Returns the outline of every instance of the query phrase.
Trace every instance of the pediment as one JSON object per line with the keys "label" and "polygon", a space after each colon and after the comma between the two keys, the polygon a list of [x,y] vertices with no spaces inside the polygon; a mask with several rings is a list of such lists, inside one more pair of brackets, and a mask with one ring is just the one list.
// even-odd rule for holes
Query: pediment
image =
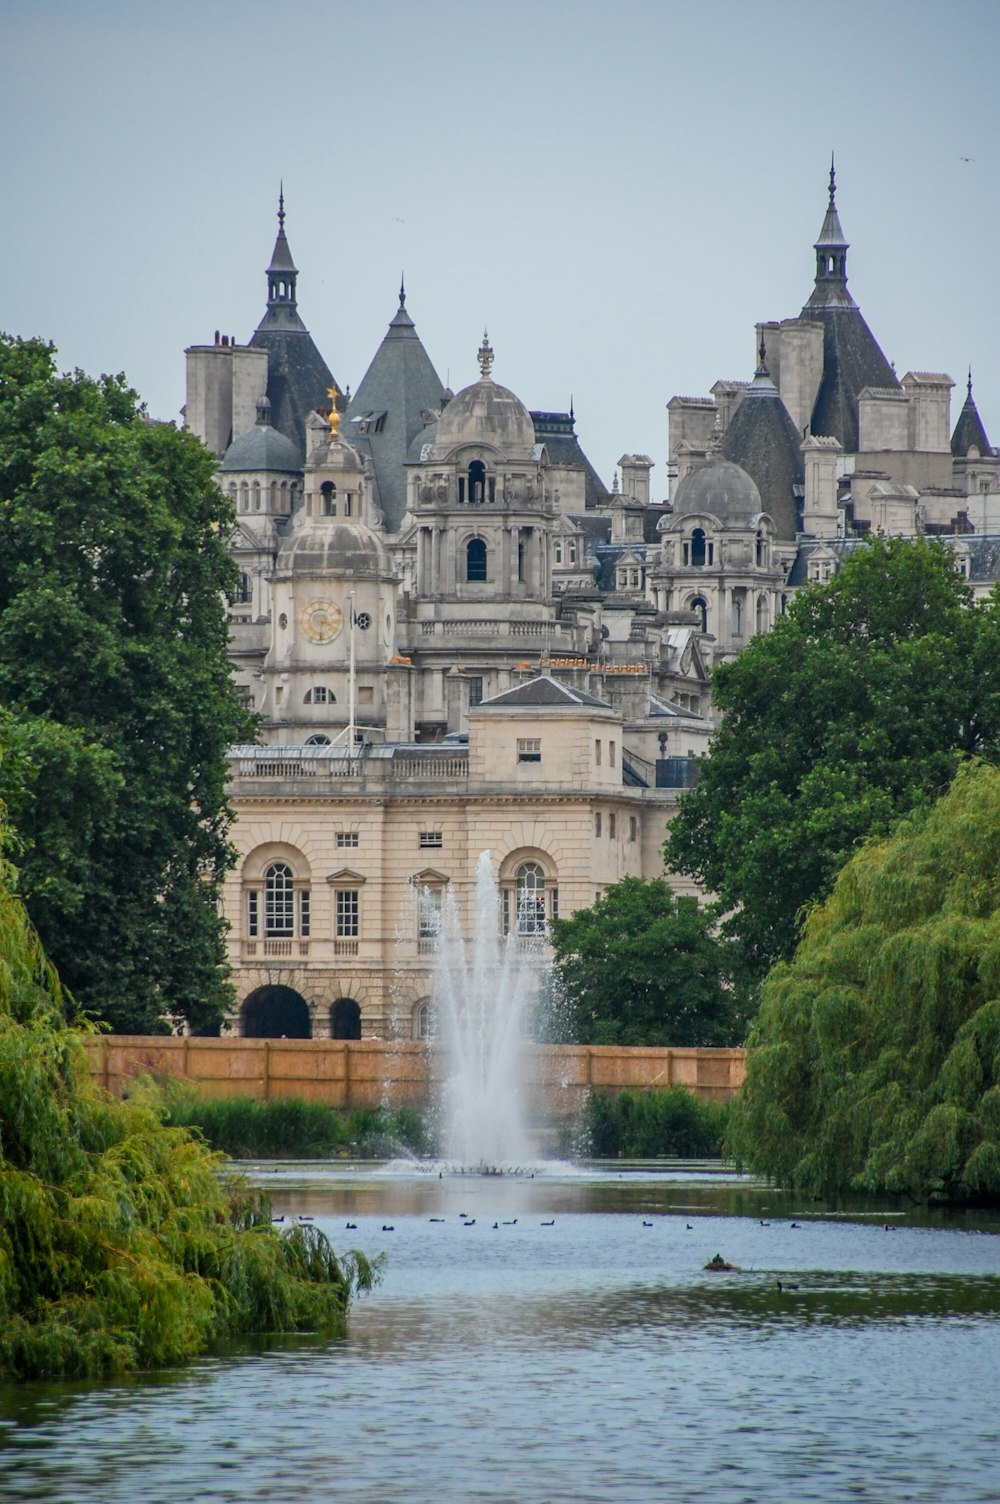
{"label": "pediment", "polygon": [[328,875],[326,881],[329,885],[346,886],[359,886],[366,882],[365,876],[352,869],[344,867]]}
{"label": "pediment", "polygon": [[433,868],[426,868],[413,874],[409,880],[413,886],[440,886],[450,882],[450,878],[445,874]]}

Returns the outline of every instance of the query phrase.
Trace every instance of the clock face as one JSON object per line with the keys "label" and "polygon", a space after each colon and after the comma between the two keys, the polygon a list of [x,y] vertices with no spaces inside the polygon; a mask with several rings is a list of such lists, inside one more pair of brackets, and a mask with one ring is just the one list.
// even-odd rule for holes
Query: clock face
{"label": "clock face", "polygon": [[300,616],[303,633],[312,641],[318,643],[326,643],[336,639],[342,628],[343,621],[341,609],[332,602],[325,600],[318,600],[309,603]]}

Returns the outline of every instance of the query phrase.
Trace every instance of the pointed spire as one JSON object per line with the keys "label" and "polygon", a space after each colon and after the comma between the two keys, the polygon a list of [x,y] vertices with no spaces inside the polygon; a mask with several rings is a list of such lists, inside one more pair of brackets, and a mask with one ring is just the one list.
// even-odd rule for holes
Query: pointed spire
{"label": "pointed spire", "polygon": [[839,218],[836,202],[835,158],[831,153],[828,203],[819,237],[814,244],[816,255],[816,272],[815,287],[805,307],[838,306],[854,306],[854,301],[847,289],[847,252],[849,248]]}
{"label": "pointed spire", "polygon": [[278,214],[279,230],[283,232],[285,216],[283,194],[283,179],[279,179],[279,205]]}
{"label": "pointed spire", "polygon": [[487,331],[484,327],[484,334],[482,343],[478,352],[478,361],[481,373],[481,379],[489,380],[494,359],[494,352],[489,343]]}
{"label": "pointed spire", "polygon": [[955,458],[964,459],[968,457],[971,450],[978,452],[980,458],[992,455],[994,451],[990,444],[973,396],[971,370],[970,365],[967,383],[967,395],[955,426],[951,441],[951,451]]}
{"label": "pointed spire", "polygon": [[401,309],[405,307],[405,300],[406,296],[405,289],[405,276],[401,271],[401,279],[399,295],[399,305]]}

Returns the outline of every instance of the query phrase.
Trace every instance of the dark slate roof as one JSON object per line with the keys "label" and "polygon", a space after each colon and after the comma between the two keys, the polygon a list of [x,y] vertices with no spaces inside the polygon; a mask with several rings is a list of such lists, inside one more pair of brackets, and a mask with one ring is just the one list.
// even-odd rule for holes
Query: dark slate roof
{"label": "dark slate roof", "polygon": [[627,540],[619,543],[594,546],[593,552],[593,570],[595,581],[601,590],[608,592],[615,592],[617,588],[616,573],[618,563],[625,555],[631,555],[644,560],[647,556],[647,545],[643,542]]}
{"label": "dark slate roof", "polygon": [[809,583],[808,574],[808,563],[810,555],[819,548],[828,549],[835,555],[838,568],[851,553],[864,546],[864,540],[859,538],[837,538],[818,540],[804,540],[799,547],[787,579],[787,585],[800,586]]}
{"label": "dark slate roof", "polygon": [[972,394],[971,373],[968,380],[967,396],[959,415],[951,440],[951,453],[958,458],[966,458],[971,448],[976,448],[982,457],[993,453]]}
{"label": "dark slate roof", "polygon": [[[333,376],[314,343],[297,310],[297,273],[284,230],[283,196],[279,201],[279,229],[268,270],[268,301],[264,316],[250,341],[252,347],[265,350],[268,356],[267,396],[271,405],[271,420],[274,427],[293,442],[303,463],[306,451],[305,421],[310,411],[319,406],[329,407],[328,389],[335,384]],[[279,284],[285,289],[281,294]]]}
{"label": "dark slate roof", "polygon": [[828,207],[816,246],[817,263],[814,287],[800,317],[823,324],[824,331],[823,375],[811,418],[810,430],[813,435],[837,437],[847,454],[858,452],[858,396],[866,386],[899,390],[901,385],[847,288],[847,252],[849,247],[841,227],[835,201],[835,174],[831,163]]}
{"label": "dark slate roof", "polygon": [[306,329],[296,330],[286,328],[269,330],[261,326],[250,339],[251,346],[266,349],[268,357],[267,395],[270,400],[273,426],[292,440],[304,462],[306,449],[305,421],[309,413],[317,407],[329,409],[329,389],[334,383],[334,377]]}
{"label": "dark slate roof", "polygon": [[551,463],[562,467],[583,469],[585,477],[585,505],[588,509],[602,507],[610,498],[610,493],[583,451],[575,431],[575,418],[573,413],[531,411],[530,415],[534,425],[536,441],[545,444]]}
{"label": "dark slate roof", "polygon": [[758,488],[762,508],[774,521],[779,539],[793,539],[801,526],[795,488],[804,484],[804,469],[798,432],[780,396],[762,362],[726,430],[721,443],[721,454],[749,474]]}
{"label": "dark slate roof", "polygon": [[374,500],[383,511],[389,532],[397,532],[406,508],[406,478],[404,468],[412,441],[425,430],[427,412],[440,410],[445,386],[435,371],[405,307],[405,290],[401,288],[399,306],[371,363],[349,405],[344,426],[347,438],[369,460],[373,481]]}
{"label": "dark slate roof", "polygon": [[526,707],[571,706],[612,709],[607,702],[587,692],[568,685],[546,675],[540,675],[482,702],[482,706],[522,706]]}
{"label": "dark slate roof", "polygon": [[901,390],[900,383],[858,308],[853,302],[850,306],[810,308],[807,304],[801,316],[822,324],[824,329],[823,375],[811,418],[810,431],[814,435],[837,437],[847,454],[857,453],[859,437],[858,398],[865,387]]}

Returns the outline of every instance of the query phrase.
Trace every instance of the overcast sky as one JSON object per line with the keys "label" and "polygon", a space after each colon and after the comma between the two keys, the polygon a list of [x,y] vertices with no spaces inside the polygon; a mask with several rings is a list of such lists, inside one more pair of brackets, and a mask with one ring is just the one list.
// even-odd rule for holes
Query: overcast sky
{"label": "overcast sky", "polygon": [[755,319],[796,316],[813,285],[813,244],[823,219],[831,148],[836,150],[839,212],[849,242],[849,287],[896,371],[947,371],[955,379],[954,422],[971,362],[976,398],[992,443],[1000,443],[1000,85],[1000,0],[350,0],[0,0],[0,180],[5,228],[0,241],[0,329],[53,340],[64,368],[125,372],[157,417],[176,418],[184,399],[184,347],[225,331],[246,342],[263,314],[279,180],[284,179],[288,237],[299,271],[299,310],[340,385],[357,387],[395,309],[401,271],[406,273],[407,305],[434,365],[456,391],[478,377],[475,354],[486,325],[496,354],[493,376],[534,408],[565,409],[573,397],[582,444],[608,483],[622,451],[647,451],[655,461],[654,496],[665,494],[666,403],[673,394],[706,395],[714,379],[753,376]]}

